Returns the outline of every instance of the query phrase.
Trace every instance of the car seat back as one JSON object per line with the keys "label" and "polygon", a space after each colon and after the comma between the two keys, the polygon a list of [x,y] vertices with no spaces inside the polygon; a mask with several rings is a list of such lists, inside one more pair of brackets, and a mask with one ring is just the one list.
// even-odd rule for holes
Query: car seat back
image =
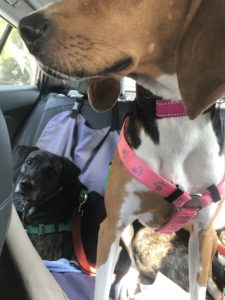
{"label": "car seat back", "polygon": [[12,174],[12,164],[11,149],[8,132],[6,125],[5,120],[0,109],[0,254],[5,240],[5,238],[11,216],[12,196],[13,179]]}

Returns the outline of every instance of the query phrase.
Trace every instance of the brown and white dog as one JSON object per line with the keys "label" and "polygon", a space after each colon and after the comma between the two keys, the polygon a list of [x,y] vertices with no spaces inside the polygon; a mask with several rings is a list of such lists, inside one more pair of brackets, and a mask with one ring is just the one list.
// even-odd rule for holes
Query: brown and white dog
{"label": "brown and white dog", "polygon": [[[225,94],[225,0],[219,0],[94,0],[62,0],[22,19],[19,25],[20,32],[30,51],[40,62],[43,69],[47,74],[57,76],[61,78],[90,79],[89,99],[96,110],[105,110],[114,104],[119,93],[119,79],[124,76],[131,76],[142,86],[162,98],[174,101],[182,99],[185,105],[188,117],[155,119],[151,128],[147,122],[150,113],[147,109],[151,99],[136,113],[130,119],[124,134],[130,146],[141,159],[155,171],[172,183],[181,185],[188,194],[200,193],[212,185],[217,185],[224,177],[224,157],[212,124],[210,112],[204,113],[216,100]],[[165,224],[174,212],[174,205],[167,202],[160,196],[135,179],[128,171],[117,152],[113,161],[110,179],[105,198],[107,217],[101,226],[98,245],[96,286],[95,291],[95,300],[108,299],[114,265],[116,261],[120,237],[125,228],[135,219],[140,218],[153,227]],[[205,300],[206,287],[211,271],[211,260],[215,249],[216,239],[213,223],[224,201],[221,200],[201,209],[192,221],[189,251],[190,294],[192,300]],[[192,205],[199,209],[199,204],[192,201]],[[156,132],[156,138],[151,134],[152,130]]]}

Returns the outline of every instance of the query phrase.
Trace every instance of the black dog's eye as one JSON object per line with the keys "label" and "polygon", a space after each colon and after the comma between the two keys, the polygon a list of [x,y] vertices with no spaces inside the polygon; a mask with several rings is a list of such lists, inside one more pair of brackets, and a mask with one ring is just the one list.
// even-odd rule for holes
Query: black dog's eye
{"label": "black dog's eye", "polygon": [[26,162],[27,165],[31,165],[32,164],[32,160],[30,159],[29,158]]}

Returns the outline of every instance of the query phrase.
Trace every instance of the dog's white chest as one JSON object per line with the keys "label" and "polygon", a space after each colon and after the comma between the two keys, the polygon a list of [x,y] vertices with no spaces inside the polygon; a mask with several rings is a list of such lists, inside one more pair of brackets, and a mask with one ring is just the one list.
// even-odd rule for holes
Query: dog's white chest
{"label": "dog's white chest", "polygon": [[186,117],[163,119],[157,120],[157,124],[159,129],[159,144],[155,144],[148,135],[146,135],[143,129],[141,135],[141,145],[135,152],[140,157],[152,168],[161,175],[172,182],[181,185],[187,192],[194,193],[199,193],[206,189],[209,185],[218,183],[222,179],[224,172],[224,160],[223,156],[219,154],[220,149],[212,125],[210,118],[210,114],[205,114],[193,121],[190,120]]}

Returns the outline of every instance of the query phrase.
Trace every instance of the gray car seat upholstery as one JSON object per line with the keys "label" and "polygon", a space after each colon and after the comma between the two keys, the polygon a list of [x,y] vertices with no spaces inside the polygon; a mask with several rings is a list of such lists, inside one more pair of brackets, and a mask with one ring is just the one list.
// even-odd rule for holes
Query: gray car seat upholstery
{"label": "gray car seat upholstery", "polygon": [[12,163],[11,150],[8,132],[2,112],[0,111],[0,253],[1,253],[5,238],[9,223],[11,214],[11,205],[13,180],[12,173]]}

